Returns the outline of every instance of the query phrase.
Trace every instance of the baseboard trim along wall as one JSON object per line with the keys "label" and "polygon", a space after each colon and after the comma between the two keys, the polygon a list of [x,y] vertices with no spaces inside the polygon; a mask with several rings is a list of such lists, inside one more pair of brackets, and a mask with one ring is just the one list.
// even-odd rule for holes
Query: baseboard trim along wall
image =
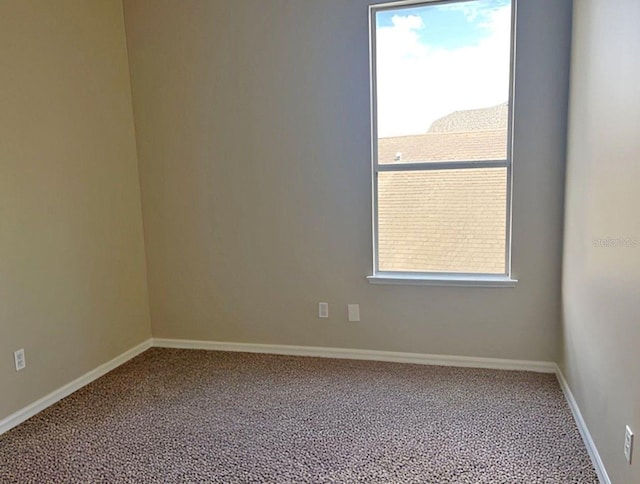
{"label": "baseboard trim along wall", "polygon": [[5,418],[0,421],[0,435],[8,431],[50,406],[104,375],[150,348],[153,340],[149,339],[144,342],[134,347],[67,384],[50,393],[42,398],[23,408]]}
{"label": "baseboard trim along wall", "polygon": [[611,484],[611,481],[588,428],[577,403],[565,378],[560,368],[556,364],[556,373],[559,383],[574,417],[574,419],[584,442],[601,484]]}
{"label": "baseboard trim along wall", "polygon": [[555,373],[557,366],[552,362],[501,359],[491,358],[438,355],[371,350],[304,346],[259,344],[190,340],[166,339],[153,338],[153,346],[157,347],[242,352],[333,358],[378,361],[432,365],[514,370],[529,371],[547,373]]}
{"label": "baseboard trim along wall", "polygon": [[153,347],[243,352],[335,358],[433,365],[528,371],[548,373],[555,373],[569,406],[598,476],[602,484],[612,484],[592,438],[566,380],[557,364],[552,362],[535,361],[425,354],[337,348],[258,344],[193,340],[163,339],[153,338]]}
{"label": "baseboard trim along wall", "polygon": [[152,338],[136,346],[62,387],[0,421],[0,435],[4,433],[62,399],[152,347],[257,353],[377,361],[432,365],[527,371],[547,373],[555,373],[573,415],[590,457],[602,484],[612,484],[593,440],[565,378],[557,364],[552,362],[425,354],[356,349],[261,344]]}

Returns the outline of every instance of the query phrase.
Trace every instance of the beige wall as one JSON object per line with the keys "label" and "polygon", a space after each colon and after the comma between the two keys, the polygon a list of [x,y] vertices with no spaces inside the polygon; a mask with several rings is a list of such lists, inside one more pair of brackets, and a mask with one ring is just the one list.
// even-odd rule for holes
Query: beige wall
{"label": "beige wall", "polygon": [[[371,211],[367,0],[236,0],[232,1],[124,0],[141,175],[152,324],[155,337],[360,348],[555,361],[559,345],[561,233],[570,14],[570,0],[520,1],[516,114],[516,177],[514,193],[514,270],[521,283],[514,289],[370,286],[364,278],[371,270]],[[360,303],[362,323],[347,324],[346,303]],[[331,303],[331,319],[316,318],[318,300]]]}
{"label": "beige wall", "polygon": [[[150,336],[138,173],[121,2],[113,0],[39,1],[5,0],[0,3],[0,399],[0,419],[127,350]],[[13,367],[13,350],[26,348],[27,368],[19,373]]]}
{"label": "beige wall", "polygon": [[[640,3],[636,0],[622,0],[614,3],[604,0],[580,0],[575,2],[568,158],[564,272],[563,282],[564,356],[562,367],[613,482],[617,484],[640,483],[640,455],[636,447],[634,466],[627,465],[623,453],[624,427],[628,424],[640,435],[640,265],[640,215],[640,58],[636,49],[640,44]],[[628,237],[627,246],[602,247],[593,239]]]}
{"label": "beige wall", "polygon": [[[640,44],[640,5],[630,0],[613,10],[604,0],[576,1],[563,290],[562,335],[559,328],[563,174],[570,0],[520,0],[515,139],[514,224],[514,271],[520,282],[515,289],[489,289],[371,286],[364,280],[370,269],[370,162],[366,0],[266,1],[124,0],[137,123],[153,333],[158,337],[346,347],[555,361],[562,350],[561,364],[614,483],[640,481],[639,465],[627,466],[621,453],[625,423],[640,431],[640,358],[633,344],[639,341],[640,247],[603,247],[594,245],[595,238],[618,237],[640,240],[638,140],[640,129],[640,63],[631,46]],[[8,1],[0,2],[0,185],[0,295],[0,389],[0,419],[150,337],[136,148],[121,4],[117,1]],[[12,351],[23,346],[27,352],[28,369],[18,374],[13,368]],[[346,323],[346,302],[360,302],[363,323]],[[316,319],[318,300],[331,302],[331,319]]]}

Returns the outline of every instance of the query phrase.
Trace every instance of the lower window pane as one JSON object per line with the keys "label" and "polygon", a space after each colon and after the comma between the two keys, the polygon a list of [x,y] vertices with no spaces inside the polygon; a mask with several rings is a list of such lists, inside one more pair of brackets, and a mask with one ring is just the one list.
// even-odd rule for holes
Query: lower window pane
{"label": "lower window pane", "polygon": [[507,168],[474,168],[469,169],[393,172],[382,172],[378,174],[378,265],[380,271],[477,273],[505,274]]}

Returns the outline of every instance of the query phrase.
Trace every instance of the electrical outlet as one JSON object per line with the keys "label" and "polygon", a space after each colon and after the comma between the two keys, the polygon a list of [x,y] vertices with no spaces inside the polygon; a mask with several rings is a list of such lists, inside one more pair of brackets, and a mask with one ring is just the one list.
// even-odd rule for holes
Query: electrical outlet
{"label": "electrical outlet", "polygon": [[324,302],[320,302],[319,305],[318,310],[318,314],[319,318],[329,318],[329,307],[328,303]]}
{"label": "electrical outlet", "polygon": [[351,322],[359,322],[360,320],[359,304],[348,304],[348,320]]}
{"label": "electrical outlet", "polygon": [[26,367],[26,362],[24,349],[20,349],[14,352],[14,359],[16,371],[20,371]]}
{"label": "electrical outlet", "polygon": [[629,426],[626,426],[625,430],[624,451],[625,456],[628,463],[631,464],[632,460],[633,445],[634,435]]}

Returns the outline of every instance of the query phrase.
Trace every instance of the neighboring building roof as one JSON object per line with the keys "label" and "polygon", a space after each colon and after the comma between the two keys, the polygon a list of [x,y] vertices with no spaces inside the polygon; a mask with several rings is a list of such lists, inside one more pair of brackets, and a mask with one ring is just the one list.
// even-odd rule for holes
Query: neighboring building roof
{"label": "neighboring building roof", "polygon": [[[380,270],[406,271],[503,273],[505,269],[506,201],[507,177],[505,168],[483,168],[477,169],[399,172],[387,172],[378,174],[378,249]],[[506,159],[506,104],[485,109],[456,112],[435,121],[427,134],[380,139],[378,149],[379,163],[426,161]],[[461,128],[473,120],[488,129],[460,131],[447,131]],[[494,124],[504,112],[504,124],[497,129]]]}
{"label": "neighboring building roof", "polygon": [[379,265],[381,270],[411,271],[422,270],[437,272],[470,272],[503,273],[505,268],[506,168],[486,169],[397,172],[380,173],[378,179],[378,241]]}
{"label": "neighboring building roof", "polygon": [[507,147],[507,141],[506,128],[496,130],[460,132],[443,132],[388,138],[380,138],[378,146],[378,157],[379,163],[388,163],[459,160],[464,161],[506,159]]}
{"label": "neighboring building roof", "polygon": [[446,132],[477,131],[500,129],[506,129],[508,124],[508,104],[506,102],[498,105],[486,108],[461,111],[456,111],[441,118],[433,122],[428,131],[429,133]]}

